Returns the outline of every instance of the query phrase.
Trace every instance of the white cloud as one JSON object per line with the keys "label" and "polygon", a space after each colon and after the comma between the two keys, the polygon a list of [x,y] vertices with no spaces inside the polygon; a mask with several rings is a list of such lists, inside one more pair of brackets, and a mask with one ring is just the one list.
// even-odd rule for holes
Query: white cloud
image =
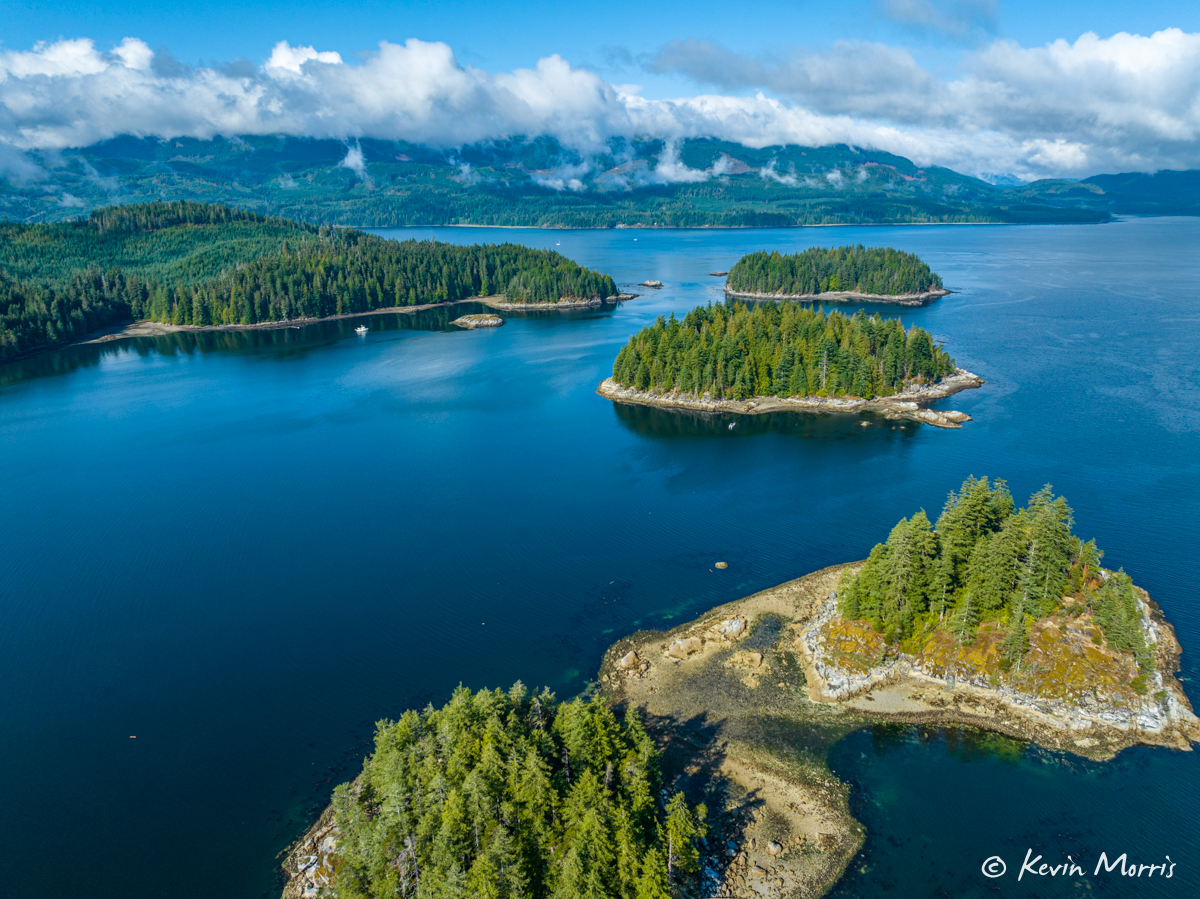
{"label": "white cloud", "polygon": [[540,186],[557,191],[569,190],[575,192],[583,191],[586,186],[582,178],[592,170],[592,165],[586,161],[576,164],[564,164],[550,170],[538,170],[530,173],[533,181]]}
{"label": "white cloud", "polygon": [[319,63],[334,65],[344,63],[339,53],[332,51],[318,51],[312,46],[291,47],[286,41],[281,41],[273,48],[272,53],[265,66],[268,70],[273,69],[290,71],[300,75],[304,63],[314,60]]}
{"label": "white cloud", "polygon": [[[515,135],[550,135],[585,155],[603,150],[609,136],[659,137],[668,143],[654,169],[613,170],[612,182],[702,181],[717,173],[688,168],[678,158],[679,139],[710,136],[754,146],[844,143],[887,150],[916,160],[975,173],[1012,172],[1025,177],[1200,166],[1200,35],[1167,28],[1148,37],[1121,33],[1104,39],[1093,34],[1032,48],[1001,40],[966,54],[956,74],[932,74],[902,48],[874,43],[842,43],[816,53],[804,50],[763,58],[741,56],[702,41],[666,45],[651,66],[715,86],[718,92],[668,99],[647,99],[633,85],[616,86],[553,55],[528,68],[497,74],[460,64],[447,44],[430,42],[382,43],[353,66],[335,52],[279,42],[262,68],[185,67],[131,37],[107,52],[85,38],[39,44],[26,51],[0,51],[0,170],[33,178],[18,150],[84,146],[122,134],[158,137],[281,134],[353,140],[369,136],[447,148]],[[965,0],[957,6],[943,1],[929,8],[979,19],[990,6]],[[546,186],[571,190],[585,172],[545,173]],[[365,160],[351,147],[343,164],[366,178]],[[926,8],[918,3],[903,7],[914,17]],[[761,176],[788,182],[772,168]]]}
{"label": "white cloud", "polygon": [[374,184],[367,170],[364,154],[357,140],[354,146],[348,148],[346,156],[338,163],[339,167],[344,167],[349,169],[356,175],[359,180],[373,188]]}
{"label": "white cloud", "polygon": [[642,180],[646,183],[670,184],[675,183],[696,183],[708,180],[712,173],[707,171],[689,168],[681,160],[679,154],[679,140],[666,140],[664,148],[658,155],[654,170],[643,173]]}
{"label": "white cloud", "polygon": [[762,167],[759,171],[760,176],[765,180],[770,180],[786,186],[797,186],[799,182],[793,165],[789,167],[789,172],[786,174],[780,174],[776,169],[776,160],[771,160],[767,166]]}

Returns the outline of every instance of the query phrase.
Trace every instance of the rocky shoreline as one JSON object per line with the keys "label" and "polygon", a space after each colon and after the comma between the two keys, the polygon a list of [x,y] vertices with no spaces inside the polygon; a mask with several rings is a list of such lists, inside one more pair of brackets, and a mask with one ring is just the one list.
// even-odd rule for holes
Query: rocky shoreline
{"label": "rocky shoreline", "polygon": [[872,716],[914,723],[956,723],[977,726],[1053,749],[1104,760],[1133,745],[1161,746],[1183,750],[1200,741],[1200,723],[1177,677],[1181,649],[1174,630],[1144,590],[1141,601],[1146,642],[1154,647],[1154,669],[1141,696],[1123,695],[1091,683],[1088,692],[1072,701],[1030,694],[1009,683],[1000,682],[963,670],[948,670],[902,653],[861,671],[835,664],[829,625],[840,619],[834,590],[816,605],[795,644],[804,664],[810,700],[817,703],[840,704]]}
{"label": "rocky shoreline", "polygon": [[623,302],[636,298],[637,294],[620,293],[606,297],[579,298],[575,297],[563,297],[553,303],[525,303],[509,302],[500,297],[475,298],[476,300],[492,308],[505,311],[524,312],[565,311],[599,307],[603,305]]}
{"label": "rocky shoreline", "polygon": [[[1125,710],[1068,707],[987,684],[933,677],[903,658],[851,675],[831,663],[820,633],[836,616],[836,593],[842,575],[862,562],[833,566],[721,606],[668,632],[641,632],[613,643],[601,662],[597,686],[609,703],[639,706],[663,753],[663,771],[673,788],[703,795],[709,807],[710,834],[704,859],[704,896],[732,899],[783,899],[820,896],[836,883],[861,847],[865,832],[849,811],[848,788],[827,769],[826,753],[839,739],[860,728],[885,721],[974,727],[1104,761],[1130,745],[1150,745],[1185,750],[1200,739],[1200,725],[1176,676],[1181,651],[1173,629],[1150,598],[1144,595],[1147,633],[1155,643],[1155,680],[1145,707]],[[284,899],[315,899],[326,894],[336,866],[337,833],[331,806],[286,853]]]}
{"label": "rocky shoreline", "polygon": [[[818,634],[836,614],[836,592],[842,575],[862,562],[825,569],[718,608],[667,633],[642,633],[618,642],[606,653],[601,670],[602,689],[612,702],[638,704],[664,743],[675,744],[686,777],[707,778],[710,807],[718,850],[705,861],[712,868],[707,896],[778,899],[796,895],[819,896],[835,883],[861,846],[862,829],[849,812],[844,787],[824,765],[824,751],[841,737],[865,726],[886,722],[974,727],[1101,761],[1135,744],[1187,750],[1200,739],[1200,725],[1177,677],[1181,650],[1173,629],[1149,597],[1144,595],[1145,628],[1155,643],[1155,674],[1144,702],[1136,707],[1069,705],[992,686],[929,676],[903,660],[849,675],[831,663]],[[809,763],[794,764],[797,754],[811,753]]]}
{"label": "rocky shoreline", "polygon": [[[137,321],[104,329],[70,345],[82,345],[104,343],[128,338],[161,336],[178,332],[205,332],[282,329],[300,327],[315,323],[387,314],[412,313],[466,303],[480,303],[494,309],[521,312],[568,311],[627,301],[638,295],[625,293],[603,298],[580,299],[576,298],[564,298],[554,303],[508,303],[500,296],[473,297],[436,303],[391,307],[319,317],[301,317],[294,319],[246,324],[210,325],[206,326],[188,325],[177,325],[146,320]],[[21,355],[31,355],[53,348],[43,347]]]}
{"label": "rocky shoreline", "polygon": [[986,382],[973,373],[961,369],[931,385],[914,385],[895,395],[867,400],[856,397],[786,397],[757,396],[745,400],[713,399],[707,394],[701,397],[676,391],[657,393],[625,387],[608,378],[599,385],[597,393],[615,402],[706,413],[762,414],[775,412],[846,413],[880,412],[889,420],[909,420],[949,429],[961,428],[963,422],[972,420],[968,414],[951,410],[933,410],[924,407],[929,403],[948,397],[964,390],[981,387]]}
{"label": "rocky shoreline", "polygon": [[761,293],[731,290],[728,286],[723,289],[727,298],[736,299],[786,301],[844,303],[863,302],[907,306],[914,307],[926,305],[934,300],[953,293],[949,290],[941,289],[919,293],[888,295],[871,294],[854,291],[830,291],[814,294],[797,294]]}

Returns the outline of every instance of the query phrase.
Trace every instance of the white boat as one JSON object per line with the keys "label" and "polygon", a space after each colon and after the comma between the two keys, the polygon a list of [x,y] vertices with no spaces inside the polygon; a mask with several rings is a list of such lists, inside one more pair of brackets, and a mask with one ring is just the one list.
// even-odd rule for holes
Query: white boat
{"label": "white boat", "polygon": [[359,325],[355,330],[356,333],[361,336],[366,334],[369,329],[364,325]]}

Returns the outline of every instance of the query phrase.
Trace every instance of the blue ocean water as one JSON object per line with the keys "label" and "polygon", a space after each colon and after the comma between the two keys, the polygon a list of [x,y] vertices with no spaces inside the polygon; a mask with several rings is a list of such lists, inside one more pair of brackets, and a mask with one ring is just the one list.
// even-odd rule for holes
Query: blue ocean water
{"label": "blue ocean water", "polygon": [[[1020,500],[1048,481],[1073,504],[1079,532],[1097,543],[1162,605],[1185,647],[1183,676],[1195,677],[1200,628],[1194,576],[1200,499],[1200,219],[1136,219],[1100,226],[834,228],[784,231],[584,232],[460,229],[384,232],[465,242],[508,240],[554,248],[631,286],[649,277],[667,285],[612,310],[518,317],[496,331],[452,332],[444,315],[371,317],[365,339],[346,321],[272,332],[184,335],[68,349],[0,369],[0,898],[274,896],[277,855],[361,762],[376,720],[446,697],[455,686],[548,685],[566,697],[583,687],[610,641],[637,628],[676,624],[711,606],[830,564],[863,557],[900,517],[922,507],[933,513],[968,474],[1004,476]],[[975,416],[961,431],[834,417],[775,416],[738,425],[614,406],[593,393],[627,336],[658,316],[720,298],[718,271],[749,250],[857,242],[919,252],[957,293],[902,317],[930,329],[959,361],[989,383],[940,404]],[[1185,897],[1200,893],[1200,768],[1195,754],[1136,749],[1103,767],[964,733],[886,729],[849,736],[831,757],[871,835],[840,896],[1126,895],[1101,878],[1014,881],[1026,844],[1047,855],[1122,851],[1149,864],[1168,854],[1177,864],[1172,880],[1137,882],[1139,894]],[[1010,863],[1005,879],[982,878],[982,860],[997,853]]]}

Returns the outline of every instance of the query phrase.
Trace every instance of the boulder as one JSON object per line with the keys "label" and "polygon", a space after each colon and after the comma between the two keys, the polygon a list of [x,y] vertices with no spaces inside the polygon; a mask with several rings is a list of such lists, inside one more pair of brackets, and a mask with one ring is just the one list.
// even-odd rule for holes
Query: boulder
{"label": "boulder", "polygon": [[641,661],[636,652],[631,650],[629,653],[620,659],[619,664],[620,668],[624,670],[631,670],[636,668],[640,665]]}
{"label": "boulder", "polygon": [[672,658],[679,659],[684,659],[701,649],[703,644],[699,638],[695,637],[687,637],[675,640],[669,647],[667,651],[667,655]]}
{"label": "boulder", "polygon": [[740,618],[726,620],[717,625],[716,630],[723,637],[730,640],[735,640],[744,634],[746,629],[746,623],[744,619]]}

